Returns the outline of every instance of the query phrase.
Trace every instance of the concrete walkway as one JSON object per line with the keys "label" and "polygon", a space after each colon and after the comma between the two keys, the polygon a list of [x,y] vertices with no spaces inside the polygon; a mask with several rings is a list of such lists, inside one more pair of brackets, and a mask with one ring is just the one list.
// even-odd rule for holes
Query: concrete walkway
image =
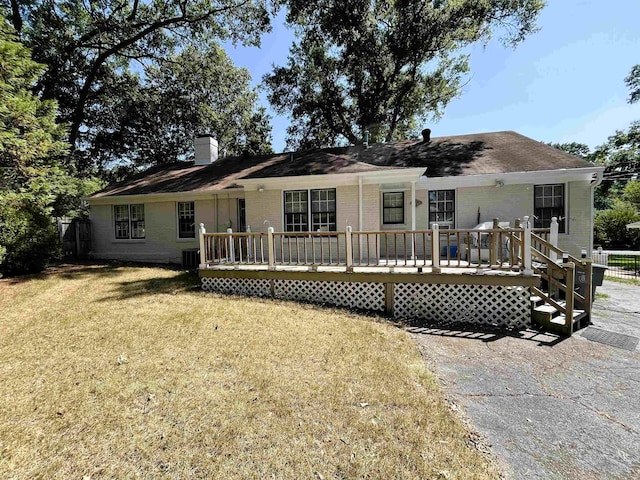
{"label": "concrete walkway", "polygon": [[[508,478],[541,479],[622,479],[640,478],[640,351],[633,352],[590,341],[577,334],[568,339],[530,331],[514,336],[411,327],[411,331],[448,390],[452,401],[462,408],[475,426],[505,463]],[[606,281],[600,292],[608,293],[608,298],[599,297],[595,302],[593,320],[595,327],[640,337],[640,288]]]}

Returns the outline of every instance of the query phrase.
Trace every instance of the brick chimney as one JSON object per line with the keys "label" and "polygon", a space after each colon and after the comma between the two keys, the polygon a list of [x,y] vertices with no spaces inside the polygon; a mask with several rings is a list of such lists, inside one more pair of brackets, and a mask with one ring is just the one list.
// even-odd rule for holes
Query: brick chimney
{"label": "brick chimney", "polygon": [[194,141],[195,151],[195,165],[210,165],[218,159],[218,141],[209,135],[204,135],[202,136],[197,136]]}

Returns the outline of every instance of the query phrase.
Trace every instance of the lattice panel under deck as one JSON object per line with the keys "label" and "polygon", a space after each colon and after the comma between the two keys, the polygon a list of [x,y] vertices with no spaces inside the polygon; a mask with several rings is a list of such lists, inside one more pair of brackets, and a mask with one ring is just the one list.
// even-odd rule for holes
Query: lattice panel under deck
{"label": "lattice panel under deck", "polygon": [[208,291],[214,291],[222,293],[230,294],[265,297],[271,295],[269,280],[261,279],[226,278],[202,277],[202,289]]}
{"label": "lattice panel under deck", "polygon": [[401,319],[421,319],[443,325],[454,324],[470,324],[510,329],[520,329],[529,327],[531,323],[531,311],[529,289],[521,287],[473,285],[445,285],[397,283],[394,292],[394,317]]}
{"label": "lattice panel under deck", "polygon": [[384,284],[377,283],[309,281],[295,280],[275,280],[275,296],[282,299],[297,300],[315,303],[326,303],[338,306],[368,310],[384,311]]}

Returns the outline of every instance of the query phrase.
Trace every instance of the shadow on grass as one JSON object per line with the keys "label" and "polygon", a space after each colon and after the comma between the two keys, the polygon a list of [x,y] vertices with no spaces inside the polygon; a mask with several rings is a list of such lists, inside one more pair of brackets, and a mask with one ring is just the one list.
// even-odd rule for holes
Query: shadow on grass
{"label": "shadow on grass", "polygon": [[35,280],[43,280],[53,277],[72,280],[88,277],[100,276],[101,277],[115,277],[121,273],[122,264],[91,262],[61,262],[50,265],[43,271],[39,273],[22,275],[13,277],[4,278],[0,280],[9,285],[16,285]]}
{"label": "shadow on grass", "polygon": [[552,347],[564,341],[569,337],[564,336],[550,332],[536,330],[531,328],[524,330],[513,330],[507,331],[494,328],[483,328],[471,325],[458,325],[442,326],[431,324],[425,325],[405,322],[407,332],[414,334],[458,338],[480,341],[484,343],[491,343],[509,337],[536,343],[540,346]]}
{"label": "shadow on grass", "polygon": [[196,291],[200,291],[201,287],[198,275],[184,270],[183,272],[173,277],[167,278],[154,278],[141,280],[125,281],[115,283],[115,288],[110,291],[111,295],[101,298],[99,302],[106,302],[116,300],[124,300],[139,297],[161,294],[175,294],[183,292]]}

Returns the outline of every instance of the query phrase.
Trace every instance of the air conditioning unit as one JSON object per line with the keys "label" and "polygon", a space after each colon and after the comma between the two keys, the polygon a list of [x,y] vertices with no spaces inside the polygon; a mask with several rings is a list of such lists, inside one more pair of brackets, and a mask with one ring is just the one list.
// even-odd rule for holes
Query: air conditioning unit
{"label": "air conditioning unit", "polygon": [[182,251],[182,267],[186,269],[197,269],[199,265],[199,249],[188,249]]}

